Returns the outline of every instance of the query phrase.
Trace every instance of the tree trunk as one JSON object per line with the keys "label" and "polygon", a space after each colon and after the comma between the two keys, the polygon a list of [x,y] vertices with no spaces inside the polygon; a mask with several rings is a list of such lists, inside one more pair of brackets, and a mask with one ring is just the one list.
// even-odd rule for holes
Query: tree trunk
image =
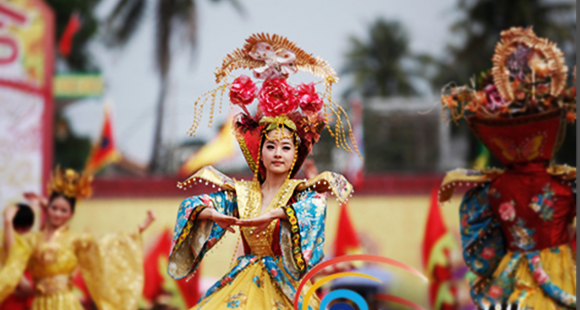
{"label": "tree trunk", "polygon": [[163,166],[160,161],[161,161],[163,152],[162,139],[164,117],[165,107],[165,103],[167,92],[168,79],[167,75],[161,75],[160,80],[160,89],[157,101],[156,117],[154,133],[153,149],[149,169],[151,173],[157,173],[161,172]]}

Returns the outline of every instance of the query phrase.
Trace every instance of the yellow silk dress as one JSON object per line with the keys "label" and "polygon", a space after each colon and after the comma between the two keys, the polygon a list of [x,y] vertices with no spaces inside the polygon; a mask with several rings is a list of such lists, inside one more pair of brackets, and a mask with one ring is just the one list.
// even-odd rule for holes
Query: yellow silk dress
{"label": "yellow silk dress", "polygon": [[34,232],[21,237],[17,236],[14,244],[0,273],[0,301],[12,292],[26,269],[33,278],[35,292],[32,310],[82,310],[83,308],[72,288],[72,276],[76,269],[80,267],[82,275],[94,302],[100,310],[137,309],[143,286],[143,258],[140,234],[136,231],[129,233],[104,236],[98,239],[89,234],[70,232],[66,226],[54,233],[51,240],[47,240],[44,232]]}
{"label": "yellow silk dress", "polygon": [[183,279],[193,274],[208,251],[220,242],[226,231],[214,222],[206,220],[199,220],[198,215],[206,208],[212,208],[222,214],[243,219],[251,219],[276,208],[281,208],[285,213],[287,219],[274,221],[263,231],[258,234],[250,227],[241,227],[245,253],[236,262],[227,274],[205,292],[199,302],[192,310],[268,309],[277,310],[293,309],[293,302],[297,297],[300,310],[302,303],[307,304],[308,310],[319,310],[320,300],[315,296],[307,298],[306,293],[311,286],[308,281],[302,290],[298,292],[297,288],[307,272],[323,260],[324,233],[326,213],[326,192],[332,192],[342,203],[352,191],[352,186],[340,175],[329,172],[325,172],[310,180],[288,179],[280,188],[265,211],[261,212],[262,201],[261,184],[255,181],[243,181],[232,179],[211,167],[205,167],[192,176],[214,184],[223,189],[213,193],[183,199],[178,211],[167,272],[175,279]]}
{"label": "yellow silk dress", "polygon": [[[251,228],[243,227],[242,232],[247,253],[245,254],[254,255],[255,261],[238,274],[229,284],[211,295],[211,298],[206,298],[190,310],[213,309],[271,309],[276,310],[293,309],[292,303],[284,294],[277,283],[271,279],[270,273],[282,271],[293,287],[298,287],[299,281],[293,280],[291,276],[285,270],[282,258],[274,254],[273,247],[274,243],[280,242],[276,235],[276,222],[272,222],[259,236],[250,232]],[[274,263],[280,268],[276,271],[268,269],[260,258],[267,257],[275,257]],[[310,300],[309,304],[312,309],[319,309],[320,300],[314,295]],[[310,284],[305,285],[304,291],[308,291]],[[272,210],[270,206],[265,212]],[[226,276],[225,281],[229,280]]]}

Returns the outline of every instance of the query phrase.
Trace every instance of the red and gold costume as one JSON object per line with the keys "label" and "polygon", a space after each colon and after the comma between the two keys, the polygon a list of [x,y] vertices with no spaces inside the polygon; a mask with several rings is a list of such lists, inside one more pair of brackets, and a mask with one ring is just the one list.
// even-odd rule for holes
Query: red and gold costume
{"label": "red and gold costume", "polygon": [[[178,211],[168,269],[168,273],[177,280],[192,274],[210,249],[216,246],[227,231],[214,222],[197,218],[205,208],[211,208],[224,215],[244,219],[252,219],[261,215],[262,197],[261,187],[267,173],[260,156],[263,144],[269,131],[278,130],[278,139],[293,138],[295,149],[294,159],[287,178],[264,212],[282,208],[288,220],[275,220],[262,232],[256,233],[252,227],[241,227],[240,232],[245,254],[237,259],[229,272],[206,292],[194,309],[292,309],[292,302],[297,295],[301,309],[304,292],[297,292],[298,284],[305,274],[324,258],[323,252],[326,206],[326,192],[333,193],[341,203],[348,199],[353,188],[342,175],[325,172],[310,180],[299,180],[294,178],[332,115],[338,124],[334,130],[329,129],[337,139],[337,144],[352,152],[348,144],[349,126],[345,111],[332,101],[330,92],[333,83],[337,81],[336,72],[324,61],[307,54],[287,39],[277,35],[257,34],[247,39],[244,47],[225,57],[221,68],[216,70],[216,80],[220,85],[196,102],[196,116],[192,129],[193,134],[202,119],[203,103],[211,97],[212,111],[217,96],[229,89],[230,102],[243,110],[233,122],[234,133],[254,177],[252,181],[235,180],[210,167],[203,168],[178,186],[185,189],[196,182],[211,183],[219,188],[218,192],[184,199]],[[326,91],[321,97],[316,91],[314,83],[300,85],[295,89],[286,79],[298,70],[305,71],[322,78]],[[254,79],[264,79],[259,88],[249,76],[243,75],[228,83],[227,78],[231,71],[240,68],[253,69]],[[319,309],[319,298],[310,298],[307,304],[309,310]],[[257,112],[253,115],[245,108],[258,99]],[[285,137],[285,127],[291,133]]]}
{"label": "red and gold costume", "polygon": [[550,162],[563,141],[567,121],[574,121],[568,116],[575,111],[575,90],[565,85],[567,69],[562,58],[563,54],[549,40],[537,38],[531,29],[513,28],[503,32],[494,57],[494,68],[479,80],[475,90],[465,87],[445,88],[442,103],[449,110],[454,121],[468,113],[467,123],[478,139],[505,165],[505,169],[468,170],[458,169],[447,174],[440,190],[440,201],[448,201],[457,185],[476,186],[465,194],[460,209],[461,231],[465,262],[478,277],[472,284],[472,298],[482,309],[496,304],[519,303],[519,309],[576,309],[576,254],[570,243],[572,237],[569,229],[576,215],[576,168],[554,165]]}

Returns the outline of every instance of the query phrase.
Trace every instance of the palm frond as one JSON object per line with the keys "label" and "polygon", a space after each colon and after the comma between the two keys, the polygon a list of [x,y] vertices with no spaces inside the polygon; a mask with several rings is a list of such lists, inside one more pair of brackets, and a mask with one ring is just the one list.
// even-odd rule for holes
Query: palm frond
{"label": "palm frond", "polygon": [[106,22],[107,23],[111,23],[115,20],[119,18],[121,12],[125,11],[127,7],[132,0],[120,0],[116,5],[111,14],[107,17]]}
{"label": "palm frond", "polygon": [[147,4],[147,0],[121,0],[107,19],[105,24],[107,29],[106,34],[106,41],[111,45],[117,46],[124,45],[130,40],[143,19],[144,14]]}
{"label": "palm frond", "polygon": [[[350,45],[345,55],[347,59],[346,65],[342,68],[341,72],[353,76],[355,89],[364,96],[374,96],[413,95],[419,93],[410,81],[413,71],[400,65],[404,61],[415,63],[420,67],[420,60],[427,64],[428,58],[414,57],[409,51],[409,42],[406,30],[399,22],[379,19],[369,26],[368,40],[350,36],[349,41]],[[348,94],[343,92],[343,96]]]}

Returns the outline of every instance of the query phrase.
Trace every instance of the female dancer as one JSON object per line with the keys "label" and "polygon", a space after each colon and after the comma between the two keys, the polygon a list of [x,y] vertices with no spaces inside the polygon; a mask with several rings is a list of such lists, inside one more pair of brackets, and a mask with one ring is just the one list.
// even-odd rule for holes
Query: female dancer
{"label": "female dancer", "polygon": [[141,233],[154,221],[154,215],[150,210],[145,220],[134,232],[108,236],[98,239],[89,234],[69,231],[67,224],[74,214],[77,199],[88,197],[91,192],[89,176],[82,176],[70,169],[63,172],[56,168],[49,185],[50,197],[44,211],[47,216],[45,226],[38,232],[32,232],[21,238],[15,235],[12,220],[16,212],[16,208],[8,208],[5,212],[5,230],[4,243],[10,254],[0,276],[0,300],[7,296],[14,288],[25,270],[32,275],[34,286],[34,300],[32,306],[32,310],[58,310],[83,309],[72,289],[72,275],[77,266],[81,268],[81,272],[93,300],[99,309],[136,309],[141,294],[143,282]]}
{"label": "female dancer", "polygon": [[459,119],[465,112],[474,114],[466,119],[468,124],[478,139],[505,165],[505,169],[485,169],[478,171],[460,169],[450,172],[442,183],[439,200],[445,201],[450,198],[456,184],[478,185],[466,193],[460,208],[461,231],[465,262],[478,277],[472,284],[471,295],[475,304],[484,309],[490,309],[496,305],[517,303],[522,310],[576,309],[576,253],[569,243],[574,234],[568,229],[576,215],[576,168],[555,165],[550,162],[563,140],[567,121],[575,121],[576,90],[566,85],[567,68],[564,63],[563,54],[553,43],[536,36],[532,29],[512,28],[502,32],[502,40],[496,45],[493,69],[481,75],[475,84],[476,90],[465,87],[453,88],[441,98],[445,108],[450,109],[453,119]]}
{"label": "female dancer", "polygon": [[[310,180],[293,179],[316,141],[327,119],[319,112],[325,104],[314,88],[314,84],[302,84],[297,91],[286,83],[286,78],[298,69],[324,77],[328,91],[335,78],[333,71],[326,62],[308,55],[286,39],[275,35],[254,35],[248,39],[244,48],[225,58],[223,67],[216,73],[219,81],[231,71],[243,66],[254,68],[254,78],[265,79],[259,92],[250,78],[243,75],[234,80],[232,84],[225,83],[217,88],[213,94],[230,86],[230,100],[244,110],[234,122],[235,134],[254,176],[254,181],[242,181],[229,178],[211,167],[205,167],[177,187],[185,188],[198,181],[212,184],[224,189],[214,193],[185,199],[179,208],[168,271],[173,278],[180,279],[193,273],[207,252],[218,243],[227,231],[236,232],[231,226],[240,226],[242,240],[245,253],[224,277],[208,290],[194,309],[290,309],[295,295],[300,294],[296,289],[301,278],[323,258],[324,233],[326,209],[326,196],[322,193],[331,191],[341,203],[351,194],[352,186],[340,175],[326,171]],[[256,116],[251,116],[245,106],[253,101],[257,95],[259,102]],[[348,148],[344,134],[344,126],[341,122],[333,133]],[[343,110],[329,102],[327,106],[337,118],[346,117]],[[309,309],[318,309],[319,299],[314,298],[308,301]],[[323,98],[330,99],[330,93]]]}

